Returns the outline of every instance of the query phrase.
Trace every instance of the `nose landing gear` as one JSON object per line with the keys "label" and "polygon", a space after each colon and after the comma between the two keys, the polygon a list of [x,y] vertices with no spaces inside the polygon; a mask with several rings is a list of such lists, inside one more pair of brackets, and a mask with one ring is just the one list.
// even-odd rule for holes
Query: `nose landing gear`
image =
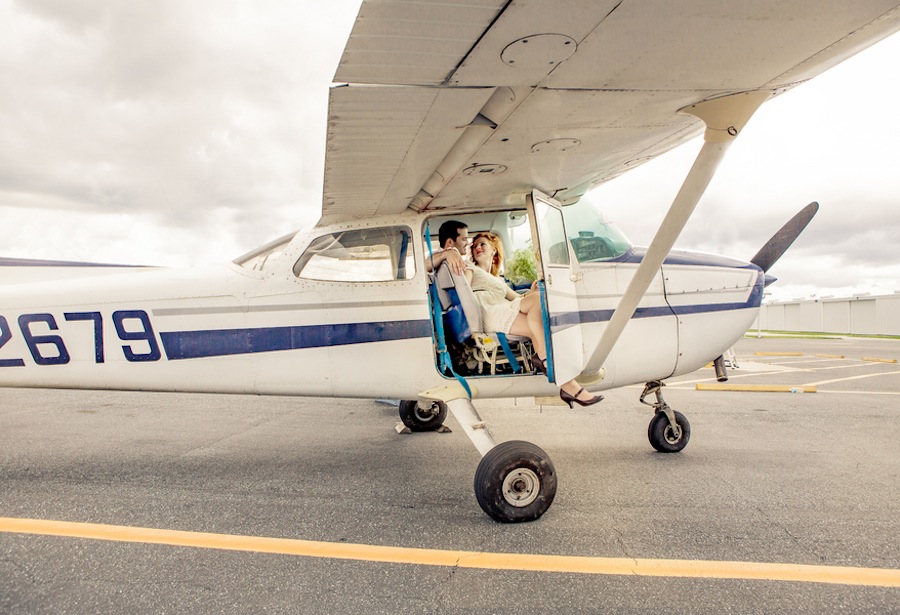
{"label": "nose landing gear", "polygon": [[[670,453],[679,452],[686,447],[690,438],[691,430],[690,424],[684,415],[672,409],[665,401],[660,390],[666,385],[660,381],[651,381],[646,384],[640,398],[640,402],[654,408],[655,416],[651,419],[648,429],[648,438],[654,449],[660,452]],[[656,398],[656,402],[649,402],[644,399],[653,393]]]}

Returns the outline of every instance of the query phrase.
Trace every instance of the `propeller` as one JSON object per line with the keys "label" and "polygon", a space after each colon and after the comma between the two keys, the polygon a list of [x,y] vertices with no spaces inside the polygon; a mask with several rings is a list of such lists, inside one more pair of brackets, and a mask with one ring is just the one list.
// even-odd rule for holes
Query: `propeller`
{"label": "propeller", "polygon": [[[807,226],[817,212],[819,207],[818,202],[813,202],[803,208],[775,233],[750,261],[761,268],[766,273],[792,244]],[[767,276],[766,286],[770,283]]]}

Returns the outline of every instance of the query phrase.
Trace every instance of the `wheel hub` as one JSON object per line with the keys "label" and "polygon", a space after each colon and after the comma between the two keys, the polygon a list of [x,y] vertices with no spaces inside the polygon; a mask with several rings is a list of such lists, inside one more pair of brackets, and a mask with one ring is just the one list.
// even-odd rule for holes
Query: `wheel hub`
{"label": "wheel hub", "polygon": [[665,439],[671,444],[677,444],[682,436],[682,431],[680,426],[676,424],[674,427],[671,424],[666,427],[664,434]]}
{"label": "wheel hub", "polygon": [[523,507],[527,506],[536,500],[540,491],[540,480],[534,471],[526,468],[517,468],[508,474],[503,481],[502,492],[505,501],[512,506],[517,507]]}
{"label": "wheel hub", "polygon": [[433,419],[437,415],[437,410],[434,403],[427,408],[422,408],[417,405],[414,411],[416,418],[423,422],[427,422]]}

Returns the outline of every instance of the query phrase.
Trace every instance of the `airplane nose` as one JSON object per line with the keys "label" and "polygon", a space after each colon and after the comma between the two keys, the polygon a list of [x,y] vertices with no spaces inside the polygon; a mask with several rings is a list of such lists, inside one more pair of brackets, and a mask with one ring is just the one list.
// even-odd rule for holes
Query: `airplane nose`
{"label": "airplane nose", "polygon": [[777,281],[778,278],[775,277],[767,273],[765,274],[764,283],[764,287],[768,287],[771,284]]}

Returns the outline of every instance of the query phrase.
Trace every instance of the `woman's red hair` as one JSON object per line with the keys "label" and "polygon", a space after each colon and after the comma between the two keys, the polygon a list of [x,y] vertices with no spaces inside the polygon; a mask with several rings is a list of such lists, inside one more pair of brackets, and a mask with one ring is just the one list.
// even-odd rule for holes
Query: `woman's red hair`
{"label": "woman's red hair", "polygon": [[472,241],[471,246],[475,245],[479,238],[483,238],[487,240],[495,250],[492,261],[490,273],[495,276],[499,276],[499,272],[503,262],[503,251],[502,244],[499,237],[491,233],[478,233]]}

